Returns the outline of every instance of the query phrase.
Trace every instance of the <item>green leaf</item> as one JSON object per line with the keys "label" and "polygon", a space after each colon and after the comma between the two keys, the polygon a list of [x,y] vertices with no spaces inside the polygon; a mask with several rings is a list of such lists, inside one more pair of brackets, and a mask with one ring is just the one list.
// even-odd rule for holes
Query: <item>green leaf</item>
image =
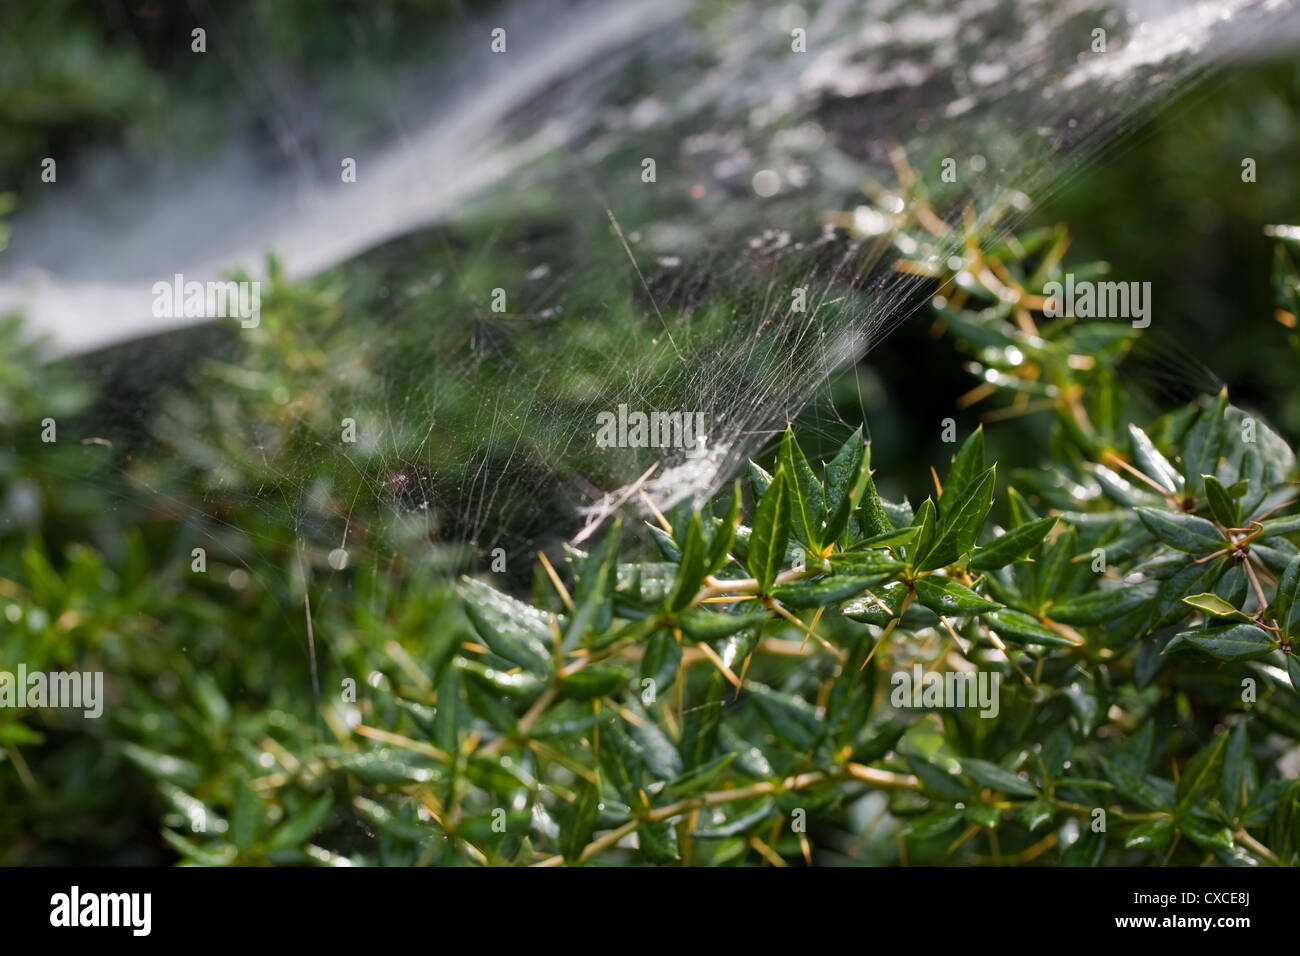
{"label": "green leaf", "polygon": [[692,769],[714,758],[714,750],[719,736],[724,697],[731,686],[716,668],[711,668],[705,693],[685,714],[679,747],[686,769]]}
{"label": "green leaf", "polygon": [[1006,533],[997,537],[976,551],[970,560],[970,568],[981,571],[994,570],[1005,566],[1026,555],[1046,538],[1058,521],[1058,516],[1048,516],[1021,525]]}
{"label": "green leaf", "polygon": [[493,653],[543,679],[549,679],[553,672],[553,663],[547,647],[550,640],[550,631],[543,613],[473,578],[463,577],[459,590],[467,612],[478,634]]}
{"label": "green leaf", "polygon": [[561,679],[561,687],[563,694],[567,697],[580,700],[590,700],[611,695],[623,686],[631,677],[630,672],[619,666],[611,664],[591,664],[576,672]]}
{"label": "green leaf", "polygon": [[867,484],[870,479],[868,446],[863,442],[860,426],[844,444],[826,468],[826,507],[828,514],[823,541],[828,544],[836,542],[850,525],[850,519],[860,503]]}
{"label": "green leaf", "polygon": [[942,495],[939,503],[942,514],[948,506],[960,500],[966,489],[985,470],[984,435],[981,426],[975,429],[962,444],[954,457],[942,487]]}
{"label": "green leaf", "polygon": [[671,534],[653,522],[646,522],[646,527],[661,553],[666,560],[676,563],[681,561],[681,550]]}
{"label": "green leaf", "polygon": [[1105,775],[1124,796],[1145,809],[1153,811],[1161,811],[1169,809],[1169,802],[1161,791],[1139,770],[1125,765],[1122,761],[1109,759],[1102,757],[1100,762]]}
{"label": "green leaf", "polygon": [[419,843],[437,835],[438,831],[431,825],[416,823],[406,818],[400,813],[378,802],[362,796],[355,796],[352,801],[352,805],[364,821],[384,835],[406,842]]}
{"label": "green leaf", "polygon": [[724,823],[695,829],[690,832],[692,836],[701,839],[724,839],[748,833],[772,818],[777,809],[775,802],[770,799],[763,799],[752,809],[731,818]]}
{"label": "green leaf", "polygon": [[866,461],[863,467],[866,477],[859,512],[863,533],[869,541],[894,531],[895,527],[887,515],[875,486],[869,465],[870,457],[870,446],[868,445],[865,453]]}
{"label": "green leaf", "polygon": [[562,646],[567,649],[575,648],[590,631],[600,632],[607,630],[612,622],[612,605],[616,582],[621,539],[621,521],[615,520],[610,526],[599,545],[581,563],[581,570],[575,583],[575,606],[562,640]]}
{"label": "green leaf", "polygon": [[676,827],[673,821],[665,820],[663,821],[643,821],[637,828],[638,844],[648,860],[656,864],[664,864],[674,862],[680,858]]}
{"label": "green leaf", "polygon": [[869,551],[844,552],[833,554],[826,560],[835,573],[893,575],[905,569],[905,563],[895,558],[885,550],[873,550]]}
{"label": "green leaf", "polygon": [[1300,553],[1287,564],[1279,581],[1273,606],[1276,625],[1289,637],[1300,636]]}
{"label": "green leaf", "polygon": [[907,820],[901,831],[903,835],[919,840],[924,840],[943,835],[965,818],[964,810],[953,808],[942,808],[929,811]]}
{"label": "green leaf", "polygon": [[1214,851],[1231,851],[1234,847],[1232,830],[1225,826],[1215,826],[1207,822],[1191,817],[1186,817],[1178,820],[1178,827],[1186,837],[1198,846],[1204,849]]}
{"label": "green leaf", "polygon": [[[884,627],[892,617],[899,616],[904,601],[911,590],[905,583],[895,581],[889,583],[874,591],[874,595],[851,603],[842,608],[843,614],[853,620]],[[933,613],[926,609],[922,612],[933,619]],[[915,608],[914,604],[907,613],[910,615]]]}
{"label": "green leaf", "polygon": [[946,510],[936,530],[933,544],[922,552],[918,566],[920,570],[932,570],[949,565],[973,549],[992,505],[992,494],[996,482],[995,465],[972,481],[950,510]]}
{"label": "green leaf", "polygon": [[802,698],[779,692],[757,682],[747,681],[744,687],[754,701],[765,721],[779,739],[802,752],[812,750],[822,738],[826,730],[820,711]]}
{"label": "green leaf", "polygon": [[929,575],[917,579],[914,584],[918,600],[925,606],[939,614],[947,616],[962,616],[976,614],[1002,607],[998,602],[988,600],[970,589],[950,579],[933,575]]}
{"label": "green leaf", "polygon": [[1124,844],[1126,848],[1156,852],[1163,850],[1168,844],[1174,832],[1174,826],[1172,818],[1160,818],[1143,822],[1134,827],[1127,835]]}
{"label": "green leaf", "polygon": [[1145,720],[1136,732],[1124,739],[1113,753],[1111,758],[1114,764],[1139,776],[1145,773],[1150,762],[1154,741],[1154,723]]}
{"label": "green leaf", "polygon": [[1054,802],[1044,799],[1035,799],[1023,806],[1020,811],[1019,818],[1022,824],[1032,833],[1052,820],[1056,812],[1056,806]]}
{"label": "green leaf", "polygon": [[678,611],[688,606],[698,593],[707,571],[706,562],[706,546],[700,513],[696,512],[692,516],[686,532],[675,587],[668,603],[668,611]]}
{"label": "green leaf", "polygon": [[190,789],[197,785],[202,778],[202,772],[197,764],[177,757],[152,751],[130,742],[126,742],[121,745],[123,754],[142,770],[154,778],[168,782],[184,789]]}
{"label": "green leaf", "polygon": [[1261,527],[1258,539],[1263,540],[1300,531],[1300,514],[1282,517],[1272,518],[1260,522]]}
{"label": "green leaf", "polygon": [[974,758],[961,758],[959,761],[962,772],[982,785],[995,791],[1014,796],[1034,797],[1039,794],[1033,785],[994,763]]}
{"label": "green leaf", "polygon": [[1178,781],[1176,792],[1176,809],[1180,816],[1204,793],[1218,791],[1221,787],[1225,753],[1229,735],[1225,733],[1217,736],[1188,760]]}
{"label": "green leaf", "polygon": [[266,843],[267,850],[272,851],[300,847],[314,836],[326,820],[333,805],[333,795],[327,792],[318,798],[302,811],[287,819],[276,828]]}
{"label": "green leaf", "polygon": [[[1224,414],[1227,407],[1227,392],[1225,387],[1217,394],[1212,405],[1203,411],[1184,437],[1181,450],[1183,473],[1187,481],[1187,489],[1194,496],[1200,496],[1203,481],[1208,473],[1213,473],[1221,456],[1222,445],[1225,432],[1225,421]],[[1224,523],[1229,527],[1235,527],[1234,523]]]}
{"label": "green leaf", "polygon": [[584,848],[590,841],[595,829],[595,822],[600,800],[599,788],[585,780],[580,782],[575,801],[572,805],[564,805],[568,819],[562,838],[562,852],[566,862],[577,862]]}
{"label": "green leaf", "polygon": [[968,800],[972,794],[959,775],[924,758],[913,754],[907,754],[906,758],[910,767],[927,791],[937,796],[955,800]]}
{"label": "green leaf", "polygon": [[213,867],[228,866],[234,863],[238,855],[237,847],[229,844],[223,844],[213,847],[202,846],[168,829],[163,829],[162,834],[165,841],[182,857],[203,866]]}
{"label": "green leaf", "polygon": [[984,615],[984,619],[1003,640],[1010,644],[1032,644],[1058,646],[1076,646],[1075,642],[1047,628],[1032,616],[1010,608],[1004,608]]}
{"label": "green leaf", "polygon": [[751,460],[748,466],[751,489],[755,499],[760,498],[766,491],[772,481],[772,475],[767,472]]}
{"label": "green leaf", "polygon": [[1176,549],[1193,554],[1206,554],[1223,549],[1228,543],[1211,522],[1194,515],[1171,512],[1149,507],[1140,507],[1136,510],[1145,527],[1158,539]]}
{"label": "green leaf", "polygon": [[717,527],[709,543],[706,565],[707,573],[711,574],[716,572],[725,565],[734,541],[739,518],[742,494],[740,483],[738,479],[735,483],[732,499],[726,516]]}
{"label": "green leaf", "polygon": [[936,509],[932,500],[928,498],[917,509],[913,524],[917,529],[916,536],[907,551],[907,563],[909,571],[920,570],[921,561],[932,551],[935,538]]}
{"label": "green leaf", "polygon": [[1115,620],[1152,598],[1148,591],[1130,586],[1089,592],[1049,604],[1045,613],[1053,620],[1073,626],[1093,626]]}
{"label": "green leaf", "polygon": [[675,681],[682,656],[682,649],[673,635],[668,629],[660,629],[653,634],[647,642],[642,662],[641,677],[654,681],[654,690],[656,695],[662,694]]}
{"label": "green leaf", "polygon": [[1135,459],[1140,469],[1170,493],[1178,493],[1182,483],[1182,478],[1170,463],[1156,448],[1144,431],[1131,423],[1128,428],[1132,441]]}
{"label": "green leaf", "polygon": [[1008,508],[1011,519],[1011,525],[1013,529],[1041,519],[1021,493],[1013,487],[1008,487]]}
{"label": "green leaf", "polygon": [[1253,771],[1246,725],[1246,720],[1237,723],[1230,736],[1225,753],[1222,787],[1223,806],[1231,818],[1236,819],[1244,808],[1249,805],[1254,789]]}
{"label": "green leaf", "polygon": [[[737,759],[737,753],[726,753],[711,761],[676,776],[658,794],[665,799],[673,799],[693,792],[709,789],[711,784],[720,779]],[[680,769],[680,760],[677,765]]]}
{"label": "green leaf", "polygon": [[826,507],[823,490],[797,442],[791,429],[787,428],[778,454],[779,468],[784,470],[790,485],[789,493],[793,535],[813,552],[820,554],[823,542],[822,537],[826,516]]}
{"label": "green leaf", "polygon": [[1218,522],[1226,527],[1231,528],[1238,526],[1239,518],[1237,503],[1229,494],[1222,484],[1214,475],[1201,475],[1211,513]]}
{"label": "green leaf", "polygon": [[261,801],[254,792],[246,779],[241,778],[236,786],[236,798],[229,818],[230,828],[230,839],[240,851],[247,851],[259,840],[265,829],[266,811]]}
{"label": "green leaf", "polygon": [[1252,624],[1231,624],[1179,632],[1165,649],[1165,653],[1185,645],[1195,648],[1218,660],[1225,661],[1244,661],[1258,659],[1266,656],[1276,648],[1268,632]]}
{"label": "green leaf", "polygon": [[1185,603],[1207,614],[1217,618],[1243,623],[1252,623],[1252,619],[1233,605],[1213,592],[1200,593],[1182,598]]}
{"label": "green leaf", "polygon": [[749,627],[757,626],[767,619],[767,613],[761,609],[739,613],[710,610],[705,607],[696,607],[675,616],[673,622],[685,633],[695,639],[710,642],[716,641]]}
{"label": "green leaf", "polygon": [[876,727],[872,736],[858,744],[852,752],[851,761],[862,764],[869,764],[880,759],[893,750],[907,728],[902,724],[887,719]]}
{"label": "green leaf", "polygon": [[[1077,534],[1074,528],[1067,526],[1064,532],[1057,537],[1050,547],[1045,546],[1041,559],[1034,568],[1033,606],[1042,609],[1054,596],[1071,593],[1076,578],[1081,572],[1081,566],[1073,560],[1077,555]],[[1013,570],[1023,572],[1028,569],[1022,565]]]}
{"label": "green leaf", "polygon": [[1225,556],[1199,564],[1190,560],[1162,583],[1156,597],[1154,619],[1151,626],[1156,629],[1184,619],[1188,616],[1188,609],[1181,599],[1190,594],[1203,593],[1213,588],[1230,563]]}
{"label": "green leaf", "polygon": [[[869,548],[894,548],[907,547],[922,529],[915,525],[889,531],[879,535],[864,540],[854,545],[854,549]],[[855,550],[847,553],[860,553]],[[838,557],[832,554],[832,558]]]}
{"label": "green leaf", "polygon": [[788,607],[796,609],[805,609],[825,607],[833,603],[855,596],[887,579],[890,575],[886,573],[868,574],[856,574],[851,572],[822,578],[812,581],[797,581],[774,588],[771,596]]}
{"label": "green leaf", "polygon": [[749,541],[748,556],[748,567],[751,574],[757,581],[760,593],[768,592],[780,569],[789,537],[790,517],[787,487],[789,481],[783,468],[779,467],[773,480],[758,502]]}

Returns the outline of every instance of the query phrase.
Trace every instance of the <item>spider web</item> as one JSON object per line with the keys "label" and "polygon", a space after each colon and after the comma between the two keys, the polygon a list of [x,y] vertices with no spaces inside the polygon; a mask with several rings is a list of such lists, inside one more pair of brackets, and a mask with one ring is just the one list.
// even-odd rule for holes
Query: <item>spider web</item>
{"label": "spider web", "polygon": [[[294,587],[305,595],[312,568],[387,564],[425,553],[444,555],[448,567],[487,562],[498,547],[515,559],[556,538],[582,542],[618,512],[704,501],[810,403],[830,426],[846,426],[825,400],[828,377],[860,359],[934,291],[925,280],[891,270],[887,226],[910,211],[903,198],[914,174],[943,223],[1016,222],[1087,163],[1101,160],[1152,107],[1233,57],[1259,54],[1296,36],[1296,6],[1271,0],[1196,2],[855,2],[829,0],[804,7],[713,3],[651,25],[612,51],[605,33],[597,60],[581,60],[518,101],[486,141],[467,143],[460,170],[495,161],[494,179],[436,226],[398,239],[420,216],[400,217],[370,234],[386,243],[361,255],[339,236],[368,213],[354,201],[328,210],[330,254],[308,260],[329,268],[311,283],[314,308],[299,303],[244,337],[229,360],[166,408],[157,431],[160,447],[186,466],[178,475],[135,472],[140,488],[180,500],[251,574],[282,573],[256,564],[254,541],[271,539],[288,514],[299,548]],[[704,450],[598,446],[599,415],[632,410],[704,415]],[[314,370],[297,393],[275,395],[287,335],[293,356]],[[962,227],[917,253],[943,263],[961,253]],[[419,162],[423,139],[392,116],[406,162]],[[938,174],[946,159],[954,160],[958,181],[947,185]],[[339,438],[342,419],[355,422],[356,443]],[[252,514],[263,526],[236,525],[228,513]],[[795,30],[805,30],[806,53],[791,50]],[[644,160],[655,160],[654,182],[643,181]],[[437,190],[441,172],[423,170],[424,181]],[[289,279],[311,272],[290,258]],[[1105,52],[1093,52],[1097,29],[1105,32]]]}

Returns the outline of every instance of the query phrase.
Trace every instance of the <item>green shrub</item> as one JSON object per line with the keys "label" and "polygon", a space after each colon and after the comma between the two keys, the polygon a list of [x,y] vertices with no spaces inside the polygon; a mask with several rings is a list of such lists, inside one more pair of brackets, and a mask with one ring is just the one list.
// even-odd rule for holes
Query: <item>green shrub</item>
{"label": "green shrub", "polygon": [[[1118,369],[1137,334],[1128,324],[1041,318],[1043,286],[1062,275],[1063,231],[1018,238],[990,226],[954,240],[922,217],[898,220],[891,233],[909,269],[935,282],[935,314],[982,384],[971,397],[1003,402],[1000,412],[1043,414],[1054,424],[1040,467],[1002,476],[987,458],[982,428],[967,434],[920,505],[880,499],[861,432],[818,468],[787,431],[768,468],[758,465],[712,508],[681,507],[648,523],[652,560],[617,522],[590,548],[542,560],[528,601],[473,576],[447,582],[444,556],[347,570],[347,585],[310,591],[306,583],[323,558],[291,516],[239,495],[255,482],[275,487],[277,450],[311,440],[296,416],[256,456],[222,429],[243,419],[238,397],[265,403],[279,377],[312,373],[312,354],[295,346],[313,310],[333,316],[336,302],[318,291],[281,291],[294,323],[266,317],[282,360],[242,366],[258,381],[169,406],[170,441],[195,440],[184,460],[235,465],[203,486],[208,524],[246,531],[213,551],[212,575],[183,575],[197,522],[183,495],[196,478],[167,472],[163,458],[130,465],[156,495],[77,498],[81,484],[35,461],[33,421],[54,401],[84,402],[66,377],[26,377],[4,364],[12,441],[0,463],[7,490],[0,566],[5,662],[106,670],[116,705],[101,723],[43,711],[0,710],[0,839],[9,860],[59,860],[62,847],[114,849],[132,840],[125,806],[145,805],[177,859],[193,863],[972,863],[1296,863],[1300,785],[1282,769],[1300,741],[1300,669],[1292,648],[1300,626],[1295,454],[1281,437],[1221,393],[1139,422],[1128,408]],[[60,466],[108,489],[114,468],[93,444]],[[254,565],[283,568],[287,588],[226,588],[219,579]],[[307,618],[329,646],[288,653],[283,630]],[[104,506],[130,512],[138,530],[92,520]],[[1294,293],[1293,259],[1279,255],[1279,296]],[[325,395],[303,413],[330,422]],[[227,450],[205,459],[201,436]]]}

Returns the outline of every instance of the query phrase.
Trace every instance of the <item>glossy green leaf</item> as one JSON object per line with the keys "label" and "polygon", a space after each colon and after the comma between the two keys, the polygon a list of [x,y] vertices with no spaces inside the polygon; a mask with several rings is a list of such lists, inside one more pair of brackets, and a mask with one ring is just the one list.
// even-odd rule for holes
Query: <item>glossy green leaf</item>
{"label": "glossy green leaf", "polygon": [[984,436],[982,426],[975,429],[962,444],[954,457],[942,487],[943,491],[939,504],[941,514],[945,512],[949,505],[959,501],[968,487],[985,469]]}
{"label": "glossy green leaf", "polygon": [[553,662],[547,646],[551,638],[550,630],[541,612],[475,579],[462,578],[460,590],[466,610],[480,637],[493,653],[543,679],[549,679],[553,672]]}
{"label": "glossy green leaf", "polygon": [[1171,493],[1177,493],[1182,486],[1183,478],[1156,448],[1145,432],[1135,425],[1130,424],[1128,429],[1132,442],[1134,454],[1139,469]]}
{"label": "glossy green leaf", "polygon": [[1150,593],[1142,589],[1130,586],[1088,592],[1049,604],[1046,615],[1057,622],[1074,626],[1089,626],[1102,624],[1116,620],[1135,608],[1152,600]]}
{"label": "glossy green leaf", "polygon": [[674,623],[685,633],[694,639],[709,642],[716,641],[749,627],[757,626],[767,619],[767,613],[760,608],[726,613],[708,609],[702,606],[691,609],[675,616]]}
{"label": "glossy green leaf", "polygon": [[972,481],[950,510],[946,510],[936,529],[933,544],[922,552],[918,565],[919,570],[933,570],[951,564],[973,549],[992,505],[992,496],[996,479],[995,466],[988,469]]}
{"label": "glossy green leaf", "polygon": [[768,592],[780,569],[785,553],[791,519],[788,502],[787,485],[788,481],[783,468],[778,468],[776,475],[758,503],[750,536],[748,552],[748,565],[751,575],[757,580],[760,592]]}
{"label": "glossy green leaf", "polygon": [[1209,553],[1223,549],[1228,544],[1212,523],[1195,515],[1166,511],[1157,508],[1139,507],[1136,511],[1146,528],[1159,540],[1170,546],[1182,551],[1197,555]]}
{"label": "glossy green leaf", "polygon": [[890,575],[886,573],[868,574],[859,574],[848,572],[809,581],[798,581],[777,587],[771,595],[787,607],[798,609],[825,607],[835,602],[855,596],[887,579]]}
{"label": "glossy green leaf", "polygon": [[1000,603],[984,598],[970,589],[950,579],[934,575],[927,575],[916,580],[914,585],[918,599],[923,605],[944,616],[965,616],[989,611],[1001,607]]}
{"label": "glossy green leaf", "polygon": [[1229,494],[1227,490],[1215,476],[1207,474],[1201,476],[1210,510],[1215,520],[1226,527],[1230,528],[1238,526],[1239,516],[1237,503]]}
{"label": "glossy green leaf", "polygon": [[739,521],[741,502],[741,487],[738,479],[734,485],[732,498],[726,515],[714,530],[707,552],[706,569],[709,574],[715,573],[725,565],[735,539],[735,534]]}
{"label": "glossy green leaf", "polygon": [[822,485],[817,479],[796,440],[791,429],[787,428],[778,453],[778,460],[789,484],[788,492],[791,515],[791,530],[794,536],[815,553],[820,553],[823,543],[823,534],[826,517],[826,504]]}
{"label": "glossy green leaf", "polygon": [[1184,603],[1196,608],[1204,613],[1213,617],[1243,623],[1251,623],[1251,618],[1233,605],[1216,594],[1210,592],[1190,596],[1183,598]]}
{"label": "glossy green leaf", "polygon": [[1279,580],[1273,607],[1273,612],[1277,626],[1281,628],[1283,633],[1291,637],[1300,637],[1300,554],[1289,562]]}
{"label": "glossy green leaf", "polygon": [[699,592],[707,570],[707,548],[700,514],[696,512],[691,517],[686,532],[675,586],[668,603],[668,611],[678,611],[688,606]]}
{"label": "glossy green leaf", "polygon": [[838,541],[846,529],[857,530],[857,523],[850,520],[863,499],[863,495],[870,477],[869,447],[863,441],[861,428],[858,428],[826,466],[826,506],[827,514],[824,542],[829,544]]}
{"label": "glossy green leaf", "polygon": [[927,498],[917,510],[913,524],[917,528],[915,536],[907,549],[907,563],[910,570],[921,570],[921,562],[932,552],[935,540],[936,510],[933,501]]}
{"label": "glossy green leaf", "polygon": [[1026,555],[1041,543],[1051,531],[1058,521],[1057,516],[1049,516],[1025,523],[994,539],[978,549],[971,558],[970,567],[975,570],[984,571],[1001,568]]}
{"label": "glossy green leaf", "polygon": [[1027,644],[1031,645],[1074,646],[1075,642],[1047,628],[1036,619],[1029,615],[1011,608],[1004,608],[985,615],[984,619],[1001,638],[1009,644],[1016,645]]}
{"label": "glossy green leaf", "polygon": [[1174,648],[1186,646],[1199,650],[1218,660],[1225,661],[1242,661],[1258,659],[1270,654],[1276,646],[1267,632],[1252,624],[1229,624],[1179,632],[1166,649],[1167,654]]}

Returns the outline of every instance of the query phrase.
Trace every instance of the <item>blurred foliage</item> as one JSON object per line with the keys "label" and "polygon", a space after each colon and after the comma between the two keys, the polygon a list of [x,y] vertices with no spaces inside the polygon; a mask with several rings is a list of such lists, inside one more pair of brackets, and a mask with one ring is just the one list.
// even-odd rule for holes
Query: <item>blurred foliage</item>
{"label": "blurred foliage", "polygon": [[[231,132],[230,124],[245,121],[231,107],[246,100],[266,139],[283,139],[286,124],[300,124],[307,92],[357,110],[368,111],[384,81],[386,64],[447,49],[438,27],[485,14],[498,0],[348,0],[331,4],[329,17],[311,0],[250,0],[205,4],[19,0],[5,5],[0,32],[0,189],[13,189],[23,201],[39,194],[43,158],[56,157],[62,181],[76,168],[83,150],[108,143],[123,145],[139,166],[191,149],[190,161]],[[193,52],[192,30],[206,30],[206,53]],[[289,92],[297,106],[280,101],[276,88]],[[293,135],[307,135],[305,125]]]}

